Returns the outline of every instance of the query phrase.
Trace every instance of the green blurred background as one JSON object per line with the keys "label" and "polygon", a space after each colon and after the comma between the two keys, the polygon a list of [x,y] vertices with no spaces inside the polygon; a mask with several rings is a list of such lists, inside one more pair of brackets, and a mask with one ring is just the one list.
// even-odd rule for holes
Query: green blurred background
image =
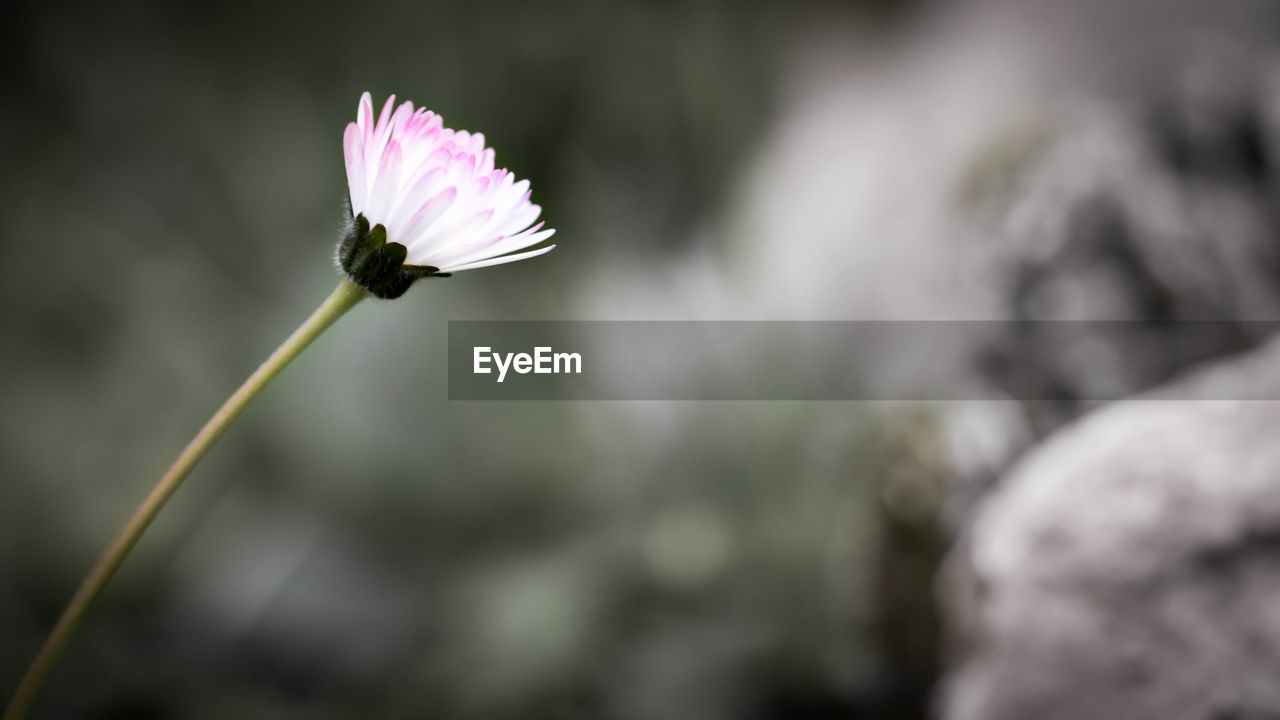
{"label": "green blurred background", "polygon": [[[703,302],[683,268],[733,266],[760,152],[794,90],[784,71],[817,28],[884,43],[917,8],[894,2],[374,2],[354,3],[0,3],[0,174],[4,320],[0,339],[0,693],[6,696],[93,558],[193,431],[336,282],[331,252],[343,218],[342,132],[362,90],[413,100],[442,114],[450,126],[485,131],[502,164],[530,180],[560,249],[538,260],[421,284],[400,301],[359,306],[268,390],[205,460],[151,530],[70,645],[38,705],[34,718],[891,718],[923,716],[938,667],[933,579],[942,546],[938,524],[939,448],[926,409],[831,403],[451,403],[446,400],[445,341],[448,320],[732,317],[724,305]],[[782,304],[746,316],[809,318],[842,310]],[[741,290],[762,297],[771,283],[766,272]],[[843,73],[847,57],[819,65]]]}

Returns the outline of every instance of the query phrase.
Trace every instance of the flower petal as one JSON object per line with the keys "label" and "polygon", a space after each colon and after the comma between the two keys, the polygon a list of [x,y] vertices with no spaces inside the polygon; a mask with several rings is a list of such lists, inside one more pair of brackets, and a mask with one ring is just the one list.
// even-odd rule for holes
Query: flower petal
{"label": "flower petal", "polygon": [[415,260],[421,258],[425,248],[422,239],[452,206],[457,197],[457,188],[451,186],[438,193],[423,205],[407,222],[403,231],[398,233],[394,241],[399,242],[415,254],[409,260],[410,264],[425,264]]}
{"label": "flower petal", "polygon": [[428,202],[445,188],[446,181],[444,168],[434,168],[419,176],[397,199],[397,205],[390,210],[386,222],[389,226],[408,228],[410,222]]}
{"label": "flower petal", "polygon": [[440,268],[441,272],[457,272],[513,262],[542,255],[556,248],[555,244],[544,248],[522,253],[502,256],[462,265],[453,265]]}
{"label": "flower petal", "polygon": [[366,133],[371,131],[373,127],[373,112],[371,96],[369,92],[364,92],[361,97],[358,107],[357,114],[357,123],[361,130]]}
{"label": "flower petal", "polygon": [[482,246],[465,253],[461,253],[456,256],[442,259],[433,264],[461,265],[479,261],[485,259],[503,255],[535,245],[549,238],[555,233],[554,228],[539,232],[532,230],[509,237],[500,236]]}
{"label": "flower petal", "polygon": [[367,184],[363,142],[363,132],[357,123],[349,123],[344,134],[344,156],[349,189],[349,200],[353,214],[359,214],[363,212],[366,206],[368,189]]}
{"label": "flower petal", "polygon": [[401,150],[398,142],[393,140],[382,155],[382,159],[373,180],[367,205],[367,217],[371,224],[385,224],[388,220],[388,213],[398,191],[401,166]]}

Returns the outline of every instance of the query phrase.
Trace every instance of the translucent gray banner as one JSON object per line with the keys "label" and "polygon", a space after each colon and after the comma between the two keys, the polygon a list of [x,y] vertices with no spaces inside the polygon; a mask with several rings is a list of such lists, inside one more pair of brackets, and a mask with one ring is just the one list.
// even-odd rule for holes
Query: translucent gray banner
{"label": "translucent gray banner", "polygon": [[[849,400],[906,401],[1001,400],[1081,402],[1116,400],[1169,382],[1202,364],[1246,350],[1280,331],[1278,321],[1102,322],[863,321],[831,322],[662,322],[658,321],[464,322],[449,322],[449,397],[453,400]],[[1174,399],[1179,392],[1194,399],[1280,400],[1280,389],[1274,381],[1207,387],[1203,383],[1162,391],[1161,399]]]}

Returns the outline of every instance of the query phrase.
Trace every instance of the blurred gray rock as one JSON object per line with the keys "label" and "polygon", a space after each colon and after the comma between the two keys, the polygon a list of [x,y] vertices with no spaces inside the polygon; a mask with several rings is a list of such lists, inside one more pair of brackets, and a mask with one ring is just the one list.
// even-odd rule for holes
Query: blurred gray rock
{"label": "blurred gray rock", "polygon": [[[1184,58],[1167,58],[1160,74],[1130,78],[1127,85],[1096,91],[1092,101],[1044,122],[998,132],[975,155],[959,187],[964,211],[974,228],[1003,319],[1017,320],[977,349],[968,361],[987,384],[1018,402],[953,414],[950,423],[956,452],[948,519],[955,528],[967,523],[972,507],[1023,452],[1107,399],[1123,397],[1159,386],[1199,363],[1241,352],[1266,341],[1275,326],[1251,321],[1280,319],[1280,246],[1275,241],[1280,224],[1280,112],[1280,74],[1261,50],[1225,52],[1222,44],[1204,43]],[[1192,337],[1150,331],[1157,323],[1201,321]],[[1079,342],[1077,331],[1108,336]],[[1117,334],[1112,321],[1133,323]]]}
{"label": "blurred gray rock", "polygon": [[1271,398],[1280,393],[1280,340],[1244,356],[1217,364],[1154,393],[1107,407],[1064,429],[1027,455],[978,513],[967,539],[951,555],[946,598],[955,640],[953,669],[939,699],[945,720],[1099,720],[1218,720],[1280,717],[1280,518],[1280,402],[1223,402],[1242,387]]}
{"label": "blurred gray rock", "polygon": [[[1082,410],[1090,398],[1115,397],[1153,387],[1195,363],[1245,349],[1263,340],[1271,329],[1242,321],[1280,318],[1280,253],[1274,241],[1279,213],[1272,200],[1277,187],[1267,146],[1280,136],[1266,128],[1262,107],[1273,103],[1267,91],[1214,85],[1215,93],[1199,93],[1176,86],[1149,88],[1147,97],[1111,105],[1077,119],[1044,136],[1041,148],[1002,192],[990,189],[992,168],[1020,138],[997,139],[988,153],[998,157],[977,160],[967,187],[975,212],[987,215],[997,284],[1009,319],[1055,322],[1012,325],[982,353],[981,368],[989,380],[1016,398],[1054,399],[1055,405],[1028,409],[1038,433],[1047,434]],[[1215,321],[1189,345],[1169,344],[1167,335],[1130,333],[1109,352],[1085,354],[1069,335],[1070,347],[1057,332],[1060,322],[1128,321],[1146,323],[1186,320]]]}

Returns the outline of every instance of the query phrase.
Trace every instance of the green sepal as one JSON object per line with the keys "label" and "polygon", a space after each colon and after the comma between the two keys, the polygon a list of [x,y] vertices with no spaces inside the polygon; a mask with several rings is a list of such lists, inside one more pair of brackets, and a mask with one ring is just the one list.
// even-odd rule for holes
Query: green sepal
{"label": "green sepal", "polygon": [[365,215],[361,214],[353,218],[338,247],[338,260],[342,269],[352,281],[378,298],[393,299],[402,296],[415,281],[427,277],[448,277],[451,273],[440,273],[437,267],[408,265],[404,264],[407,254],[405,246],[396,242],[386,242],[386,229],[382,224],[371,226]]}

